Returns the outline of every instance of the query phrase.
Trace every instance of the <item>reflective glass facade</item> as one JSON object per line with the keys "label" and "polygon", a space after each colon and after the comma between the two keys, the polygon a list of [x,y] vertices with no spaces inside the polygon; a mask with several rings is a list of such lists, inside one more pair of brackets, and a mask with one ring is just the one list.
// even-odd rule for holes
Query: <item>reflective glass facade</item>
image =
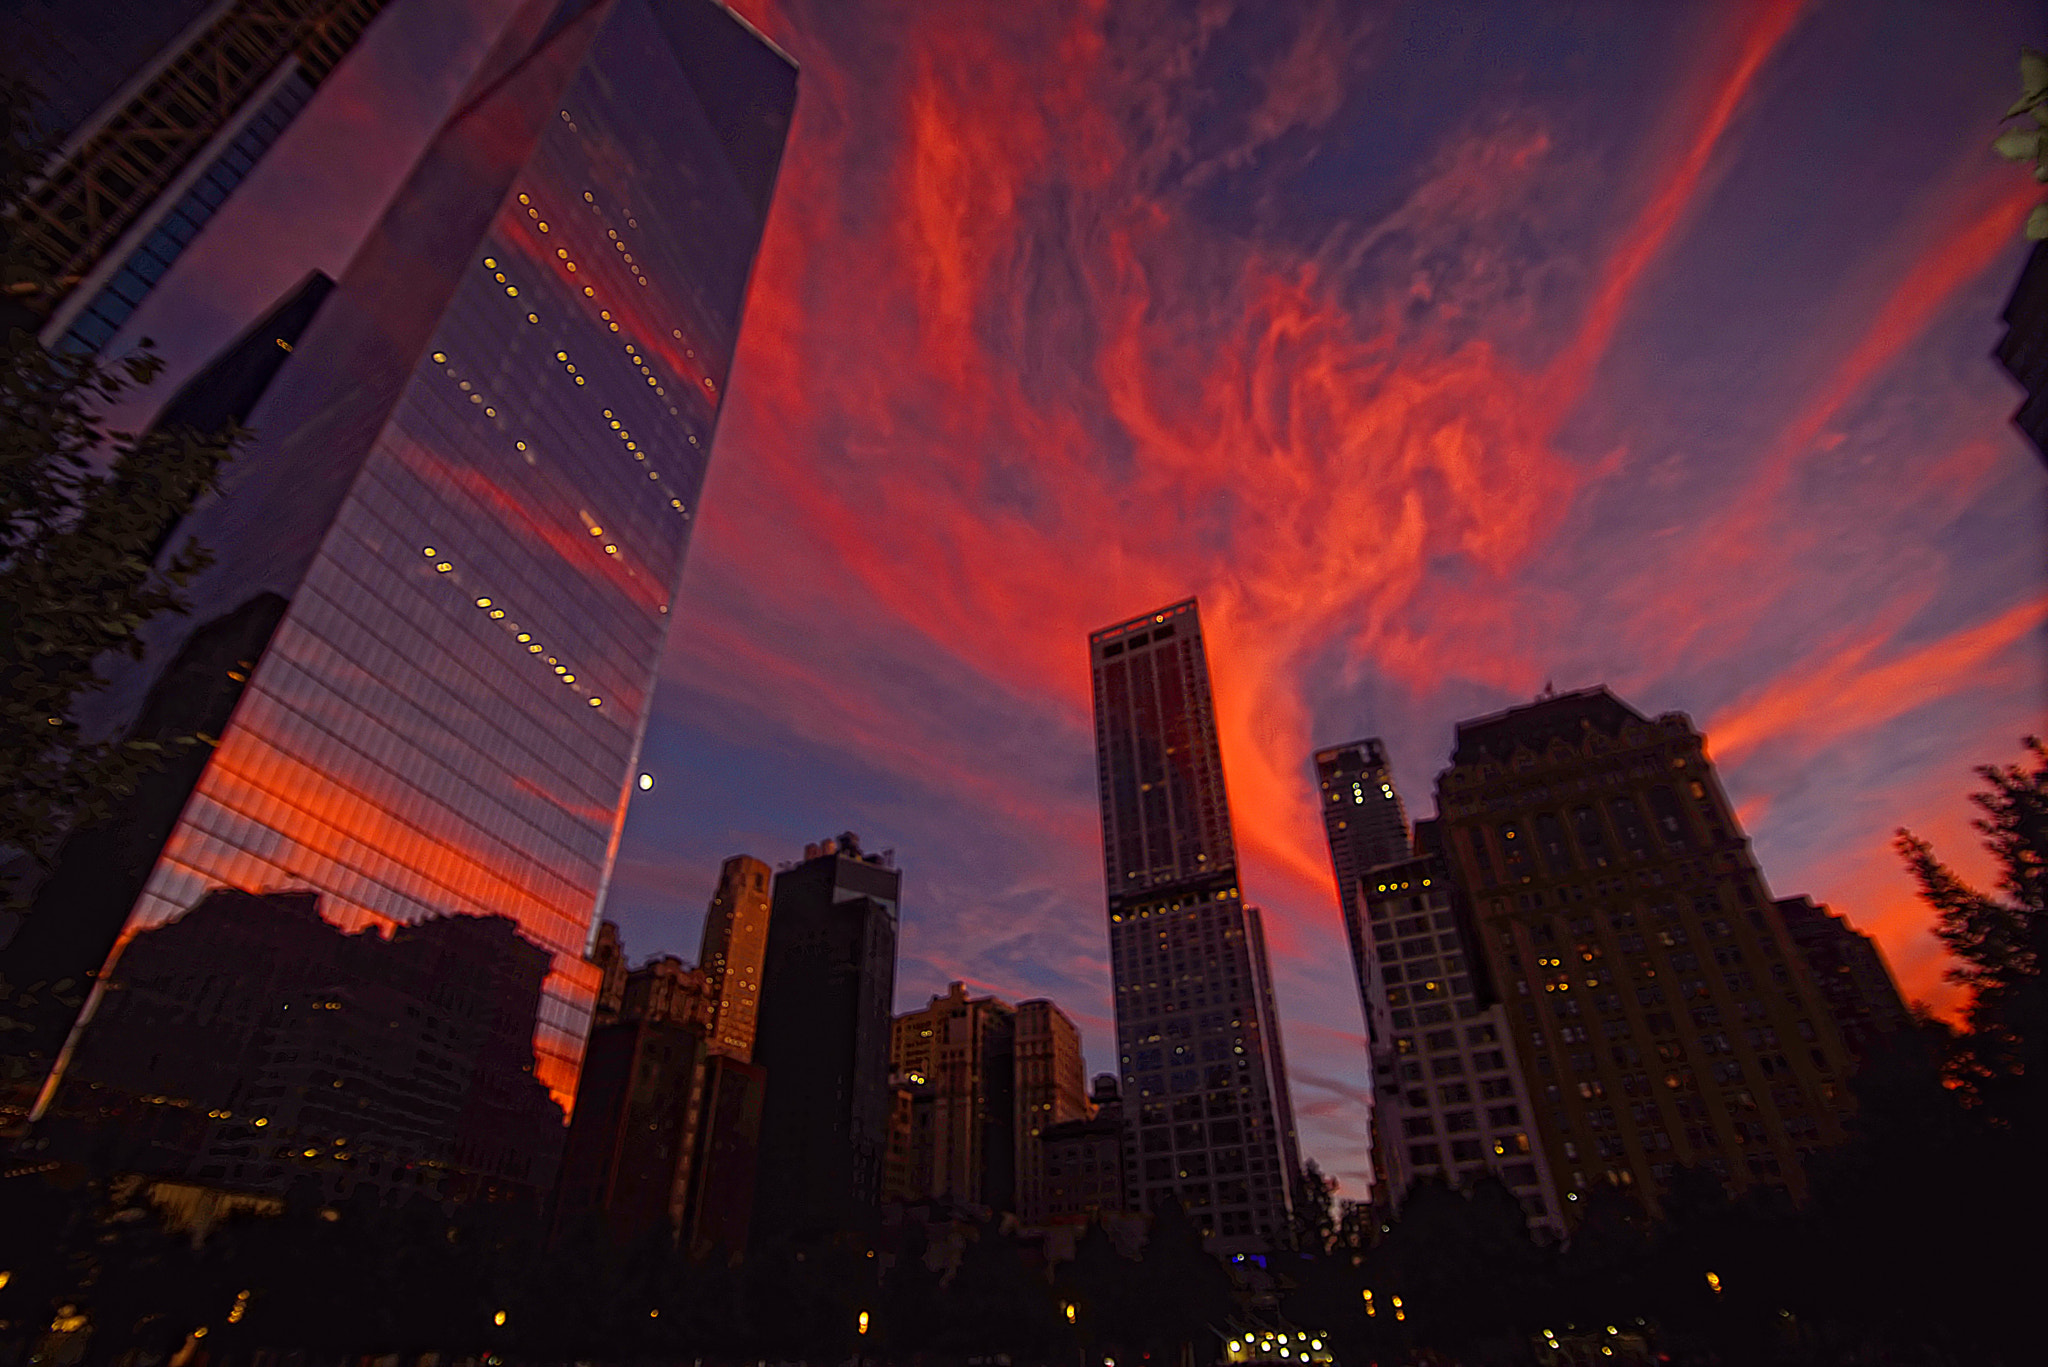
{"label": "reflective glass facade", "polygon": [[599,978],[585,958],[616,842],[794,90],[794,68],[720,7],[702,0],[573,2],[520,16],[250,423],[262,435],[192,529],[221,558],[196,591],[200,621],[268,589],[291,601],[129,918],[128,932],[178,916],[214,887],[315,889],[326,917],[345,928],[398,926],[445,914],[504,915],[552,955],[535,1033],[536,1071],[565,1106],[571,1101]]}
{"label": "reflective glass facade", "polygon": [[1090,635],[1114,991],[1125,1127],[1126,1190],[1149,1212],[1176,1196],[1219,1252],[1260,1251],[1285,1244],[1299,1155],[1260,911],[1242,900],[1198,608],[1188,600]]}

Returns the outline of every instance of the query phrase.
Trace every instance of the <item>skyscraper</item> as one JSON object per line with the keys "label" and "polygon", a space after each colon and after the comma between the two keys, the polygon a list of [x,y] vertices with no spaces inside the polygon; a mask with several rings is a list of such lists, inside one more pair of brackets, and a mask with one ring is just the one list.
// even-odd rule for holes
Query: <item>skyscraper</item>
{"label": "skyscraper", "polygon": [[[237,681],[240,702],[162,849],[143,870],[104,870],[44,893],[17,942],[45,923],[37,974],[95,969],[121,934],[177,917],[215,886],[319,890],[324,914],[343,928],[391,927],[446,913],[507,915],[551,956],[534,1044],[540,1077],[568,1106],[600,976],[586,959],[604,892],[794,94],[794,67],[728,10],[707,0],[563,0],[521,10],[249,421],[261,435],[187,527],[218,559],[193,586],[191,620],[151,624],[152,659],[175,656],[180,638],[267,596],[288,606]],[[107,691],[105,730],[122,730],[150,684],[141,669]]]}
{"label": "skyscraper", "polygon": [[41,340],[65,350],[95,352],[104,346],[306,104],[383,8],[387,0],[235,0],[211,5],[192,0],[119,1],[87,5],[24,4],[0,67],[29,82],[45,97],[40,117],[64,138],[60,148],[15,213],[23,242],[57,283],[52,297],[36,301],[48,315]]}
{"label": "skyscraper", "polygon": [[[1491,1172],[1515,1192],[1531,1221],[1562,1233],[1558,1196],[1547,1166],[1531,1139],[1536,1120],[1504,1010],[1471,943],[1470,910],[1439,854],[1433,848],[1412,859],[1378,865],[1363,881],[1363,916],[1369,931],[1363,982],[1374,1064],[1374,1144],[1376,1179],[1384,1202],[1397,1210],[1412,1183],[1438,1176],[1457,1186]],[[1409,1024],[1394,1029],[1396,1013]],[[1433,837],[1433,822],[1418,829]]]}
{"label": "skyscraper", "polygon": [[771,903],[770,888],[772,872],[764,862],[746,855],[735,855],[724,861],[702,932],[699,968],[706,976],[713,1004],[712,1047],[744,1062],[752,1057]]}
{"label": "skyscraper", "polygon": [[1383,742],[1377,738],[1367,738],[1316,752],[1314,760],[1321,796],[1321,812],[1345,929],[1370,1041],[1378,1042],[1369,978],[1371,945],[1361,918],[1360,890],[1365,874],[1378,866],[1406,859],[1412,854],[1405,807],[1395,789]]}
{"label": "skyscraper", "polygon": [[760,1175],[755,1188],[752,1242],[766,1246],[803,1242],[872,1226],[882,1193],[893,1103],[889,1074],[891,1009],[894,987],[901,875],[888,854],[865,854],[851,832],[807,847],[803,862],[781,869],[774,881],[754,1062],[767,1070],[768,1085],[761,1116]]}
{"label": "skyscraper", "polygon": [[[1437,784],[1447,857],[1471,898],[1488,969],[1502,988],[1546,1159],[1569,1209],[1598,1180],[1640,1190],[1653,1207],[1675,1164],[1704,1165],[1734,1184],[1803,1188],[1802,1155],[1841,1138],[1848,1061],[1839,1034],[1769,893],[1696,729],[1678,712],[1648,719],[1601,688],[1559,695],[1458,726],[1454,759]],[[1396,1039],[1430,1028],[1413,992],[1390,1011]]]}
{"label": "skyscraper", "polygon": [[1260,913],[1243,901],[1197,604],[1191,598],[1090,634],[1090,647],[1111,954],[1129,1162],[1127,1191],[1149,1213],[1176,1196],[1219,1252],[1254,1251],[1272,1247],[1288,1238],[1293,1180],[1300,1165]]}

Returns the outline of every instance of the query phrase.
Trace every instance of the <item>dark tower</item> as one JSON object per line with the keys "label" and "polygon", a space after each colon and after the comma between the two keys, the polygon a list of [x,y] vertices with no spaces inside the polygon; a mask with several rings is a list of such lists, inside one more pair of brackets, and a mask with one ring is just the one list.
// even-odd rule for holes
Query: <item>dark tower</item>
{"label": "dark tower", "polygon": [[1278,1022],[1259,912],[1243,901],[1198,611],[1192,598],[1091,634],[1090,645],[1111,949],[1131,1196],[1148,1213],[1176,1196],[1218,1252],[1259,1251],[1285,1243],[1298,1157]]}
{"label": "dark tower", "polygon": [[763,1247],[867,1229],[874,1222],[882,1191],[890,1121],[889,1051],[901,876],[887,854],[864,854],[855,835],[850,833],[807,847],[805,861],[779,871],[774,881],[761,1000],[752,1060],[767,1071],[751,1242]]}

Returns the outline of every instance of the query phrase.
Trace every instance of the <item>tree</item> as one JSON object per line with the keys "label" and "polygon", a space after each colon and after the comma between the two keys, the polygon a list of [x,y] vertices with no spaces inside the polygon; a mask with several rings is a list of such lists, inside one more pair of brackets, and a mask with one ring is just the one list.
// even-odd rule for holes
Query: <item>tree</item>
{"label": "tree", "polygon": [[[2034,161],[2036,181],[2048,182],[2048,57],[2033,49],[2022,47],[2020,60],[2022,96],[2007,112],[2006,121],[2031,114],[2033,126],[2010,130],[1995,139],[1993,146],[2006,159],[2014,161]],[[2048,239],[2048,205],[2041,205],[2032,210],[2026,222],[2025,233],[2030,240]]]}
{"label": "tree", "polygon": [[[177,523],[207,489],[243,435],[234,429],[207,435],[181,429],[134,434],[109,430],[102,415],[163,369],[149,345],[117,362],[45,350],[33,336],[37,318],[23,301],[47,297],[50,288],[10,217],[0,214],[0,276],[7,294],[0,316],[0,459],[0,857],[23,857],[45,870],[66,831],[109,812],[110,805],[164,758],[163,742],[87,737],[74,719],[79,701],[107,684],[96,668],[105,657],[142,655],[141,627],[160,614],[185,610],[182,588],[209,562],[205,551],[189,541],[163,557]],[[29,123],[30,95],[20,84],[0,85],[0,205],[13,204],[26,187],[43,151]],[[7,899],[18,904],[23,888],[14,887]]]}
{"label": "tree", "polygon": [[2039,1137],[2044,1123],[2044,1097],[2048,1097],[2048,990],[2044,990],[2042,967],[2048,960],[2048,747],[2037,737],[2023,741],[2034,765],[1982,766],[1975,771],[1988,786],[1970,798],[1983,814],[1972,822],[1999,867],[1998,897],[1974,889],[1936,856],[1930,844],[1901,827],[1894,842],[1937,916],[1936,934],[1957,959],[1946,975],[1968,989],[1967,1031],[1957,1039],[1950,1076],[1996,1122]]}
{"label": "tree", "polygon": [[1291,1217],[1291,1232],[1295,1249],[1304,1255],[1319,1256],[1329,1251],[1335,1241],[1337,1230],[1334,1195],[1336,1182],[1322,1173],[1316,1161],[1311,1157],[1296,1176],[1294,1208]]}

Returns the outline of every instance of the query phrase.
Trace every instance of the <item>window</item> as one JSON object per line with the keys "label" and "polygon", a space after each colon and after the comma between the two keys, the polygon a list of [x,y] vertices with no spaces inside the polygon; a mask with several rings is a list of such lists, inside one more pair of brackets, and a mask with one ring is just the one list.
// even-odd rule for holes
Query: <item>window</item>
{"label": "window", "polygon": [[1437,1167],[1442,1165],[1440,1150],[1435,1144],[1418,1144],[1408,1146],[1408,1157],[1411,1166],[1416,1168]]}

